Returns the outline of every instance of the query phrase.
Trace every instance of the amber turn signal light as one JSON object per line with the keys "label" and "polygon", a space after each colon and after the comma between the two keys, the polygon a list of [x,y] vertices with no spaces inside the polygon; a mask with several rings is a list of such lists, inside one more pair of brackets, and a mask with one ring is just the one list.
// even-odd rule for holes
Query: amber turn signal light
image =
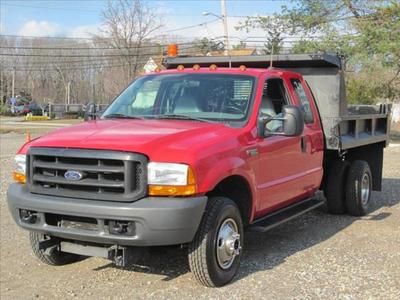
{"label": "amber turn signal light", "polygon": [[149,185],[149,195],[152,196],[190,196],[195,194],[196,192],[196,186],[194,185],[179,186],[157,185]]}
{"label": "amber turn signal light", "polygon": [[18,183],[25,184],[26,182],[26,176],[24,174],[17,172],[14,171],[13,173],[13,177],[14,181]]}

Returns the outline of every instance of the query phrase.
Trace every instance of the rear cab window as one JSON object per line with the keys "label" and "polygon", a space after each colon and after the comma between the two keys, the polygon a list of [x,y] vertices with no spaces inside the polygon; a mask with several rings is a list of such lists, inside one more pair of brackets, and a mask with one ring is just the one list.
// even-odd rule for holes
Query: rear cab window
{"label": "rear cab window", "polygon": [[303,85],[299,79],[292,78],[290,81],[292,86],[299,101],[300,105],[301,108],[304,114],[304,120],[305,124],[310,124],[314,123],[314,119],[313,112],[312,112],[310,100],[306,93]]}

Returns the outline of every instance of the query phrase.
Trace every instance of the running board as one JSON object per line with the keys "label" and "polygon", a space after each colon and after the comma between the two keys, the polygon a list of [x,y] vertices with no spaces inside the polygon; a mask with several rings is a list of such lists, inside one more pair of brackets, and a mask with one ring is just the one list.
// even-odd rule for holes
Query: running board
{"label": "running board", "polygon": [[313,197],[294,204],[267,215],[264,217],[255,221],[252,225],[251,224],[247,230],[257,232],[265,232],[271,229],[295,218],[307,212],[312,210],[325,204],[325,199],[322,197]]}

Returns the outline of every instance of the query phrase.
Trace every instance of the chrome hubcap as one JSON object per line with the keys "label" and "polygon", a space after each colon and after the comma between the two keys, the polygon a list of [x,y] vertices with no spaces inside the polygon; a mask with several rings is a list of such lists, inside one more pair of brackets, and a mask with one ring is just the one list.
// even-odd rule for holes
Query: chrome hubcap
{"label": "chrome hubcap", "polygon": [[223,269],[227,269],[231,266],[234,261],[235,257],[239,255],[241,250],[240,239],[240,235],[238,231],[238,227],[236,223],[233,219],[229,218],[230,219],[226,219],[220,227],[217,237],[216,244],[217,259],[219,266]]}
{"label": "chrome hubcap", "polygon": [[361,200],[363,205],[365,205],[367,204],[369,200],[370,188],[370,179],[368,174],[366,173],[365,173],[362,178],[361,185]]}

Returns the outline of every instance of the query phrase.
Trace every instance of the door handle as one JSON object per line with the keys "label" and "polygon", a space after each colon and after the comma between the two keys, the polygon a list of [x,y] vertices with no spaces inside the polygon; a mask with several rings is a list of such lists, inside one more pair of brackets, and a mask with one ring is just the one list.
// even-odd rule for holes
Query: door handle
{"label": "door handle", "polygon": [[301,151],[304,153],[308,152],[307,151],[307,141],[306,136],[302,136],[301,139]]}
{"label": "door handle", "polygon": [[253,157],[258,155],[258,150],[255,148],[251,149],[248,149],[246,152],[248,156]]}

